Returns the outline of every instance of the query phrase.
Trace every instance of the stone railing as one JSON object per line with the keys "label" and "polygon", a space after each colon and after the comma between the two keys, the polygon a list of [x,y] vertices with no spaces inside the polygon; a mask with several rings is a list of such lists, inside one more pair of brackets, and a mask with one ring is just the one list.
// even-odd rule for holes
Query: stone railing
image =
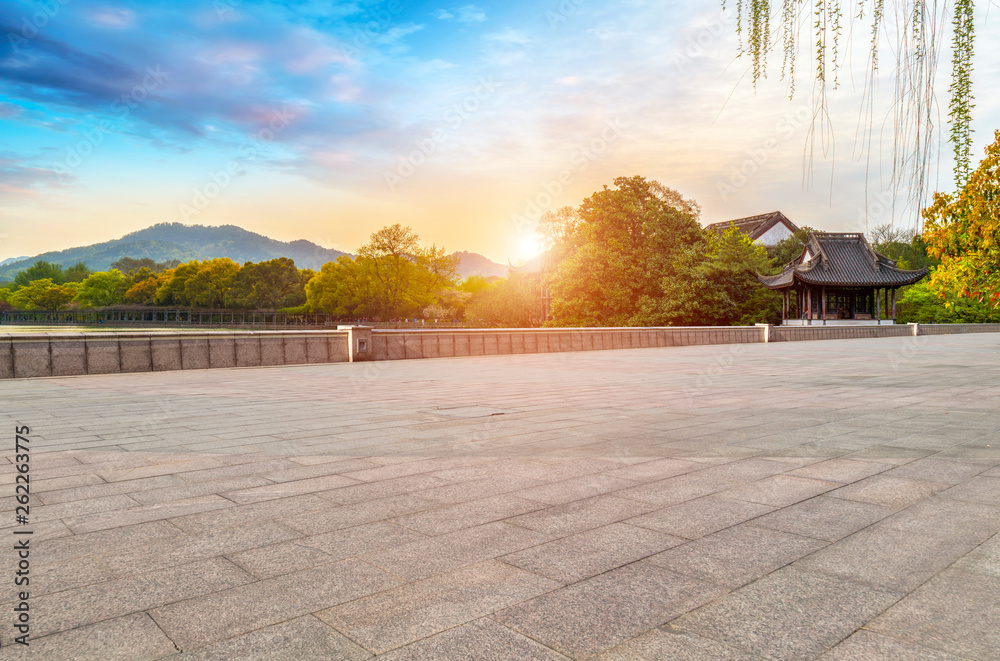
{"label": "stone railing", "polygon": [[912,324],[872,326],[818,326],[788,327],[764,325],[735,327],[597,328],[381,330],[355,326],[319,331],[27,333],[0,334],[0,378],[13,378],[305,364],[561,352],[697,345],[864,338],[979,332],[1000,332],[1000,324]]}

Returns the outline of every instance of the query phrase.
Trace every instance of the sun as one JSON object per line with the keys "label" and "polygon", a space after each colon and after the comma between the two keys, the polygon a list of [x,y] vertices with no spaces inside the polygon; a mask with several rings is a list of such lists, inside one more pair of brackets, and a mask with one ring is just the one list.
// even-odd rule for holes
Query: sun
{"label": "sun", "polygon": [[518,257],[523,260],[527,261],[537,256],[542,252],[542,248],[536,236],[529,234],[519,239],[518,246]]}

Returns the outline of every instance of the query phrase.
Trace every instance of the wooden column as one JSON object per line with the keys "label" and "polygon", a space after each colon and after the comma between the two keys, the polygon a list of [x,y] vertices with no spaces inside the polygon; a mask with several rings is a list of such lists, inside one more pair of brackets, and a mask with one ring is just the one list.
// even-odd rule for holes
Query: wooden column
{"label": "wooden column", "polygon": [[807,315],[807,319],[812,319],[812,313],[811,292],[812,288],[810,286],[806,291],[806,296],[807,300],[806,303]]}
{"label": "wooden column", "polygon": [[875,309],[876,320],[881,322],[881,312],[880,297],[879,292],[877,288],[873,288],[873,302]]}
{"label": "wooden column", "polygon": [[827,312],[827,294],[824,285],[821,290],[821,318],[825,320]]}
{"label": "wooden column", "polygon": [[892,306],[891,308],[892,320],[895,321],[897,312],[896,299],[896,290],[895,288],[891,290]]}

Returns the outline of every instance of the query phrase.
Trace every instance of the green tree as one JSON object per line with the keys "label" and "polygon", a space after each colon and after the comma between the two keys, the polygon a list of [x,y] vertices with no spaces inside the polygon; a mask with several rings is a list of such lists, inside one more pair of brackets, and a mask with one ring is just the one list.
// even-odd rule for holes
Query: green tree
{"label": "green tree", "polygon": [[374,316],[379,304],[376,292],[378,288],[370,261],[360,257],[355,260],[345,255],[335,261],[324,264],[321,268],[305,286],[308,309],[315,312],[324,312],[341,318],[352,317],[356,318]]}
{"label": "green tree", "polygon": [[466,306],[465,315],[467,325],[478,327],[496,327],[523,328],[540,326],[543,321],[541,317],[541,302],[539,290],[540,282],[535,278],[527,275],[513,274],[505,279],[499,279],[473,295]]}
{"label": "green tree", "polygon": [[933,203],[922,213],[925,221],[923,236],[930,255],[942,261],[932,273],[930,281],[931,289],[944,299],[951,295],[984,303],[994,309],[1000,308],[1000,130],[996,130],[994,142],[985,149],[985,157],[958,192],[953,194],[935,193]]}
{"label": "green tree", "polygon": [[170,260],[158,263],[149,257],[139,258],[123,257],[111,264],[111,268],[120,270],[122,273],[127,275],[143,269],[147,269],[155,273],[159,273],[171,268],[178,266],[181,262],[178,260]]}
{"label": "green tree", "polygon": [[39,260],[30,267],[16,274],[13,282],[16,287],[23,287],[36,280],[48,279],[55,284],[62,284],[66,282],[66,274],[61,265],[47,262],[43,260]]}
{"label": "green tree", "polygon": [[1000,316],[1000,311],[991,309],[988,305],[982,302],[959,297],[953,294],[947,294],[943,300],[936,291],[932,290],[927,279],[902,290],[897,300],[897,322],[902,323],[981,323],[996,322]]}
{"label": "green tree", "polygon": [[186,292],[187,281],[194,276],[202,267],[202,262],[196,260],[180,264],[172,269],[167,269],[159,279],[159,285],[152,299],[153,304],[163,306],[169,305],[186,306],[191,305]]}
{"label": "green tree", "polygon": [[80,283],[75,300],[84,307],[103,307],[123,303],[125,299],[126,287],[126,279],[121,272],[115,269],[105,272],[93,273]]}
{"label": "green tree", "polygon": [[20,288],[9,297],[10,304],[16,308],[24,310],[59,310],[64,308],[74,299],[78,287],[78,283],[59,284],[48,278],[34,280]]}
{"label": "green tree", "polygon": [[246,262],[240,270],[233,277],[230,287],[229,301],[231,305],[244,308],[263,309],[275,309],[301,305],[306,302],[303,275],[295,266],[292,259],[283,257],[259,263]]}
{"label": "green tree", "polygon": [[93,273],[84,262],[79,262],[65,270],[65,274],[66,282],[82,282]]}
{"label": "green tree", "polygon": [[704,234],[697,221],[698,207],[673,190],[639,176],[615,178],[613,188],[605,187],[584,201],[574,213],[564,209],[546,216],[541,226],[555,266],[545,277],[550,290],[552,324],[570,326],[615,326],[644,325],[648,320],[648,311],[656,309],[664,294],[662,284],[665,279],[680,277],[677,261],[686,251],[695,249],[704,242]]}
{"label": "green tree", "polygon": [[692,250],[687,253],[681,277],[666,278],[663,282],[664,295],[657,307],[650,309],[648,315],[649,325],[751,325],[755,323],[773,323],[780,320],[780,296],[764,287],[755,276],[759,273],[767,274],[773,271],[772,261],[765,248],[757,244],[745,233],[733,227],[720,236],[713,232],[706,232],[706,241],[702,250]]}
{"label": "green tree", "polygon": [[785,238],[772,247],[767,248],[767,252],[775,266],[780,268],[801,256],[809,237],[809,234],[816,230],[809,227],[805,226],[800,228],[790,236]]}
{"label": "green tree", "polygon": [[230,288],[230,284],[240,268],[233,260],[226,258],[218,258],[204,261],[195,273],[188,278],[184,286],[184,295],[190,305],[208,308],[224,308],[228,301]]}

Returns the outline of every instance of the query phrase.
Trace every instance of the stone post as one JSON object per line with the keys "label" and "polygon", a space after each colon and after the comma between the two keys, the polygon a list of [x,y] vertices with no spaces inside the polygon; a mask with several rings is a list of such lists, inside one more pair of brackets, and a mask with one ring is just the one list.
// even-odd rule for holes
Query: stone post
{"label": "stone post", "polygon": [[773,324],[768,324],[756,323],[755,326],[761,329],[763,341],[765,343],[769,343],[771,340],[771,336]]}
{"label": "stone post", "polygon": [[348,353],[350,362],[369,361],[373,359],[372,332],[372,327],[349,325],[338,325],[337,329],[340,331],[347,331],[348,337]]}

